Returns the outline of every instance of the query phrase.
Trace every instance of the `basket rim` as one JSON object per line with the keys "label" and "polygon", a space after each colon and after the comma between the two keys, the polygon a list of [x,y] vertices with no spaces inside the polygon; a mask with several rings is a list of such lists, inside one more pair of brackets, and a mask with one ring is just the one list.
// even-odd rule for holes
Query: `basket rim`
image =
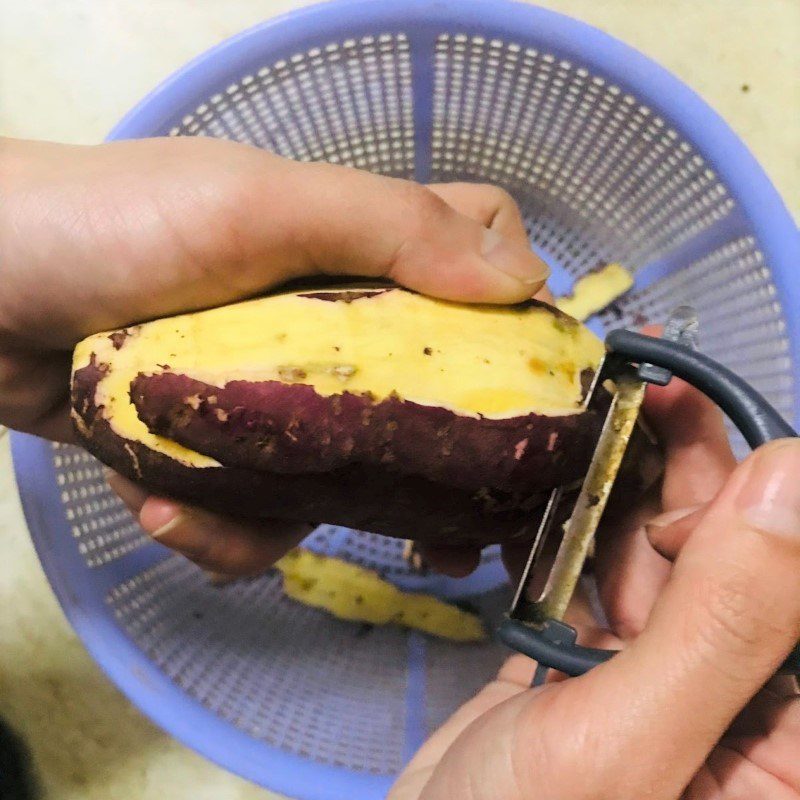
{"label": "basket rim", "polygon": [[[432,47],[438,34],[448,32],[519,41],[521,31],[531,31],[530,37],[546,41],[549,52],[612,78],[614,84],[646,104],[687,141],[691,143],[723,183],[751,227],[782,300],[782,309],[788,332],[790,354],[796,377],[800,377],[800,229],[763,168],[727,122],[695,91],[663,67],[633,47],[587,23],[519,0],[331,0],[284,13],[251,27],[206,50],[164,80],[129,111],[109,133],[107,141],[165,134],[171,123],[196,110],[196,97],[208,97],[209,85],[224,87],[242,76],[242,61],[263,67],[265,52],[274,62],[309,49],[309,31],[323,43],[378,34],[381,25],[387,33],[408,32],[409,40]],[[800,425],[800,390],[794,396],[794,423]]]}
{"label": "basket rim", "polygon": [[[394,780],[392,775],[356,773],[344,768],[313,762],[260,741],[203,706],[162,671],[118,624],[105,598],[115,583],[105,569],[88,569],[79,553],[63,511],[50,443],[35,436],[12,431],[10,436],[13,461],[23,512],[40,562],[69,623],[99,667],[134,706],[169,735],[221,767],[286,796],[309,800],[349,800],[353,797],[383,798]],[[170,557],[166,549],[156,543],[132,554],[141,572]]]}
{"label": "basket rim", "polygon": [[[682,81],[636,50],[593,26],[552,11],[510,0],[337,0],[296,10],[258,24],[209,49],[178,70],[142,99],[110,132],[107,141],[165,134],[172,121],[194,111],[197,97],[207,97],[211,86],[224,87],[241,76],[243,62],[264,64],[265,53],[273,62],[308,49],[310,37],[335,41],[383,32],[407,32],[412,49],[422,41],[429,47],[442,32],[520,40],[520,31],[547,43],[548,51],[611,77],[615,83],[651,107],[694,146],[726,186],[750,222],[781,298],[796,373],[800,358],[800,233],[779,195],[754,157],[722,118]],[[15,434],[11,436],[14,461],[25,516],[45,572],[71,624],[95,660],[118,687],[147,716],[176,739],[225,768],[270,789],[307,800],[384,797],[393,778],[358,773],[309,761],[256,740],[196,702],[152,663],[115,622],[98,581],[74,580],[86,572],[63,514],[49,444],[29,436]],[[795,397],[795,417],[800,420],[800,397]],[[414,687],[415,702],[420,702],[420,687]]]}

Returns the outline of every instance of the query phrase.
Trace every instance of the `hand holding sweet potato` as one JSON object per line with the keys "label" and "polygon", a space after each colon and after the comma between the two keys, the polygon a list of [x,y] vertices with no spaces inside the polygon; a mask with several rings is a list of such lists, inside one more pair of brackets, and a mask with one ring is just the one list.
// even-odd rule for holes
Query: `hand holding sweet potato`
{"label": "hand holding sweet potato", "polygon": [[[454,301],[516,303],[543,289],[548,268],[530,252],[521,218],[512,200],[500,190],[472,185],[447,185],[428,189],[411,183],[324,164],[296,164],[244,145],[206,139],[155,139],[86,148],[0,139],[0,179],[3,189],[0,224],[2,287],[0,294],[0,423],[52,438],[71,440],[68,389],[72,349],[85,336],[147,320],[231,303],[265,291],[289,279],[324,273],[390,279],[428,295]],[[245,522],[152,496],[139,487],[115,478],[111,479],[147,529],[208,568],[237,573],[258,571],[284,553],[308,529],[265,521]]]}

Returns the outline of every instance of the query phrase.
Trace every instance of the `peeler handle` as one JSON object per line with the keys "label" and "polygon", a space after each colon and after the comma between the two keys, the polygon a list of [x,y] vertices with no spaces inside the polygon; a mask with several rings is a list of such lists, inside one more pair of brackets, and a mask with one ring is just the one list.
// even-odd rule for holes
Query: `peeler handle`
{"label": "peeler handle", "polygon": [[[667,371],[662,382],[667,383],[672,375],[678,376],[708,396],[725,412],[742,434],[750,447],[754,449],[775,439],[799,436],[765,398],[744,380],[713,359],[693,349],[669,340],[654,338],[624,329],[610,332],[606,338],[606,349],[631,362],[655,366]],[[499,636],[509,646],[541,663],[572,676],[580,675],[610,659],[617,651],[582,647],[575,643],[576,631],[563,623],[550,619],[538,630],[510,616],[500,625]],[[800,675],[800,643],[778,671],[782,674]]]}
{"label": "peeler handle", "polygon": [[[738,429],[752,449],[777,439],[797,437],[797,433],[769,403],[764,397],[738,375],[701,352],[669,340],[649,337],[627,329],[611,331],[606,338],[607,349],[633,362],[651,364],[665,369],[694,386],[715,402],[727,415]],[[800,674],[800,645],[797,646],[780,671]]]}
{"label": "peeler handle", "polygon": [[764,397],[745,381],[730,370],[702,353],[671,341],[646,336],[633,331],[623,329],[610,332],[606,338],[607,349],[634,362],[652,364],[665,369],[696,387],[716,403],[728,416],[744,437],[749,446],[753,449],[775,439],[793,437],[798,435]]}

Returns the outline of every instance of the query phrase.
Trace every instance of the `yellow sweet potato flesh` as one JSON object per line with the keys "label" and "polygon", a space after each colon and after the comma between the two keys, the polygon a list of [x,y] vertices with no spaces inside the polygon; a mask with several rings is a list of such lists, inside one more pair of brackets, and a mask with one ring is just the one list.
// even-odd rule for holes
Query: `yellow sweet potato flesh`
{"label": "yellow sweet potato flesh", "polygon": [[471,306],[440,301],[402,290],[393,290],[349,302],[322,301],[309,294],[289,292],[220,308],[146,323],[126,330],[124,345],[120,347],[113,334],[101,333],[79,343],[74,356],[75,371],[87,366],[92,359],[111,366],[95,390],[95,401],[117,435],[193,467],[218,467],[217,461],[149,431],[129,398],[131,383],[139,374],[178,373],[221,387],[229,381],[275,381],[310,385],[321,396],[368,393],[378,401],[393,395],[424,406],[444,407],[461,415],[499,419],[528,415],[561,416],[579,413],[582,394],[581,374],[596,367],[602,355],[602,344],[589,330],[539,304],[511,307]]}
{"label": "yellow sweet potato flesh", "polygon": [[557,299],[555,304],[558,309],[580,321],[584,321],[605,308],[632,288],[634,282],[631,273],[624,267],[617,263],[611,263],[599,269],[588,273],[576,281],[573,291],[570,295]]}
{"label": "yellow sweet potato flesh", "polygon": [[298,548],[285,555],[275,566],[284,577],[284,590],[287,596],[303,604],[324,610],[340,619],[369,623],[378,625],[393,624],[422,631],[431,635],[459,642],[483,641],[487,636],[479,617],[430,595],[405,592],[379,577],[375,572],[336,558],[323,556]]}

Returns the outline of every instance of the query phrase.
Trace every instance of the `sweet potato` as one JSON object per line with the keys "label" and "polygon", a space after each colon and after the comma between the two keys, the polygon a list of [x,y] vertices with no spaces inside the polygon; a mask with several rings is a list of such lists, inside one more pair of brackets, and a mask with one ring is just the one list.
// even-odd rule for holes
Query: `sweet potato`
{"label": "sweet potato", "polygon": [[89,451],[116,470],[158,492],[211,509],[244,516],[333,523],[419,541],[484,544],[528,537],[543,499],[554,486],[572,484],[584,474],[603,418],[601,413],[581,411],[581,401],[604,348],[589,330],[550,306],[534,301],[512,307],[470,306],[434,300],[393,286],[290,291],[230,306],[147,323],[87,338],[76,347],[72,388],[73,417],[78,435]]}

